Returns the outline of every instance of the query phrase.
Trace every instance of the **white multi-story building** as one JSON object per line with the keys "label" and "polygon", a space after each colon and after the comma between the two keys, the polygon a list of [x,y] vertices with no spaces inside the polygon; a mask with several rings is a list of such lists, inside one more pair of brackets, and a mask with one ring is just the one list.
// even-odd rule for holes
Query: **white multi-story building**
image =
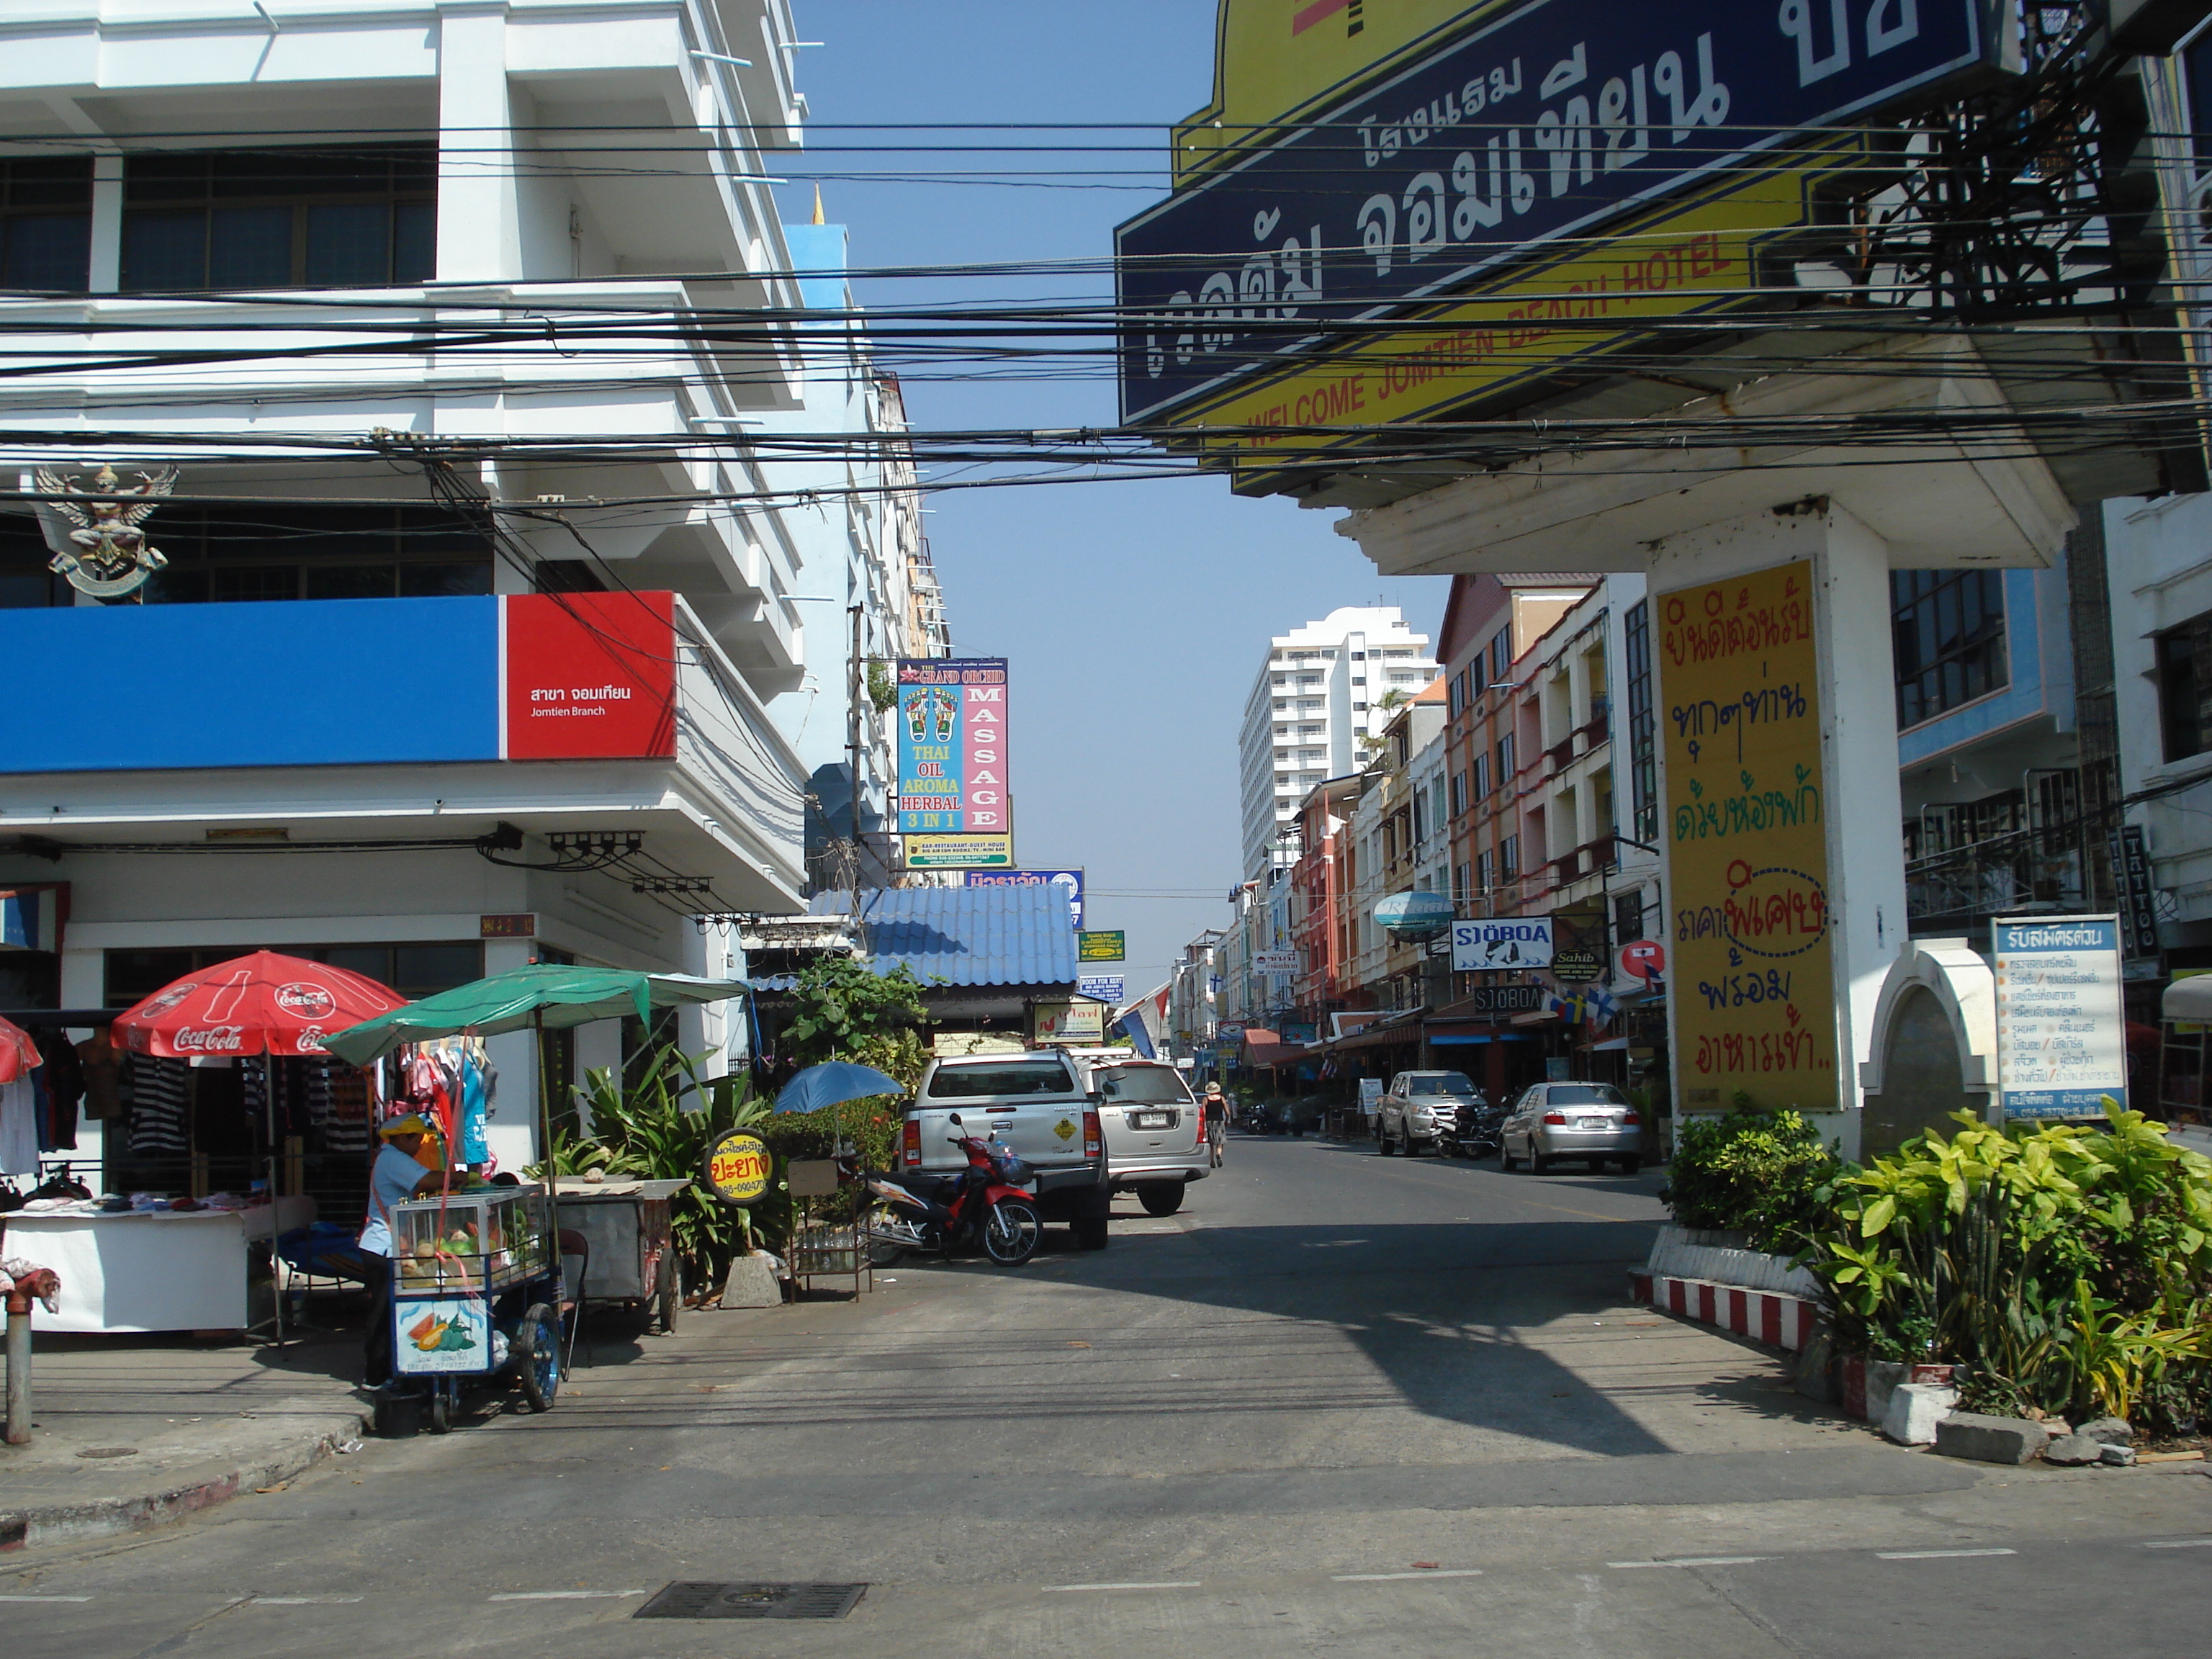
{"label": "white multi-story building", "polygon": [[[865,655],[943,648],[942,621],[903,460],[815,462],[823,430],[896,431],[903,414],[843,317],[843,283],[810,295],[767,187],[804,120],[786,0],[52,0],[0,15],[0,336],[21,373],[0,389],[15,511],[0,511],[0,639],[16,692],[0,704],[0,887],[43,896],[50,927],[6,965],[9,1006],[101,1009],[257,945],[343,963],[412,995],[536,959],[723,974],[740,967],[732,933],[694,918],[801,908],[807,798],[845,749],[852,611],[860,606]],[[175,476],[141,528],[167,562],[127,592],[49,572],[97,493]],[[620,1031],[586,1026],[570,1043],[494,1039],[506,1101],[492,1146],[510,1166],[528,1153],[541,1057],[560,1083],[623,1054]],[[862,732],[862,828],[890,771],[878,721]],[[686,1046],[721,1051],[738,1025],[714,1008],[684,1017]],[[137,543],[108,537],[92,576],[134,574]]]}
{"label": "white multi-story building", "polygon": [[[895,378],[877,370],[847,277],[848,227],[822,222],[818,200],[815,222],[783,228],[802,301],[827,319],[806,330],[804,404],[773,419],[777,433],[812,434],[817,444],[763,463],[763,474],[799,504],[785,514],[806,568],[804,678],[770,707],[809,774],[806,851],[810,885],[816,888],[887,887],[898,869],[889,805],[898,787],[892,720],[872,703],[872,687],[890,684],[897,659],[946,656],[951,647],[942,596],[921,526],[921,501],[912,457],[899,436],[908,428],[901,387]],[[845,434],[867,435],[848,447],[818,441]]]}
{"label": "white multi-story building", "polygon": [[1363,763],[1364,744],[1377,738],[1396,704],[1413,696],[1437,674],[1426,636],[1412,631],[1396,607],[1344,607],[1273,641],[1244,708],[1239,741],[1242,873],[1249,879],[1294,863],[1297,853],[1285,834],[1307,792],[1327,778],[1346,775]]}

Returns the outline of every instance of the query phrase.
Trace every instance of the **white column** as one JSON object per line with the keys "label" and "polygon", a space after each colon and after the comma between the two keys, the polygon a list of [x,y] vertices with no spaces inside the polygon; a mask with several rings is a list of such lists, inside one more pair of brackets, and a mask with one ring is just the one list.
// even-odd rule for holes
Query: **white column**
{"label": "white column", "polygon": [[442,281],[507,281],[521,276],[519,191],[513,154],[512,108],[506,66],[506,0],[445,0],[440,9],[440,162],[436,277]]}
{"label": "white column", "polygon": [[[1650,586],[1662,769],[1686,677],[1668,686],[1668,597],[1804,561],[1811,570],[1820,767],[1814,776],[1825,831],[1826,905],[1836,1033],[1835,1102],[1841,1116],[1816,1119],[1824,1133],[1856,1157],[1863,1101],[1857,1069],[1871,1054],[1874,1015],[1883,978],[1907,935],[1890,624],[1888,548],[1878,536],[1839,507],[1819,505],[1797,513],[1763,513],[1667,538],[1653,544]],[[1677,1113],[1725,1109],[1739,1087],[1764,1106],[1790,1103],[1762,1095],[1760,1072],[1698,1073],[1699,1037],[1731,1024],[1729,1010],[1714,1011],[1693,975],[1676,971],[1696,887],[1677,878],[1676,862],[1692,846],[1722,847],[1752,869],[1775,860],[1774,840],[1752,830],[1707,840],[1682,833],[1683,795],[1662,779],[1662,844],[1667,848],[1670,1015]],[[1785,953],[1801,940],[1760,938],[1772,953],[1747,951],[1729,968],[1762,974],[1804,960]],[[1732,750],[1741,734],[1757,744],[1765,716],[1744,710],[1746,720],[1711,729],[1711,739]],[[1785,776],[1756,776],[1749,793],[1798,787]],[[1746,668],[1746,690],[1766,690],[1755,664]],[[1821,1018],[1824,1012],[1809,999],[1800,1006],[1803,1019]],[[1756,883],[1742,890],[1747,902],[1764,896]]]}
{"label": "white column", "polygon": [[[486,1040],[487,1054],[497,1077],[496,1092],[487,1126],[487,1143],[501,1170],[520,1175],[523,1167],[540,1158],[538,1055],[535,1037],[527,1030],[491,1036]],[[532,940],[486,940],[483,945],[484,972],[489,976],[527,965],[535,953]]]}
{"label": "white column", "polygon": [[120,289],[121,236],[124,192],[122,155],[110,150],[94,155],[91,206],[88,287],[93,293],[113,293]]}

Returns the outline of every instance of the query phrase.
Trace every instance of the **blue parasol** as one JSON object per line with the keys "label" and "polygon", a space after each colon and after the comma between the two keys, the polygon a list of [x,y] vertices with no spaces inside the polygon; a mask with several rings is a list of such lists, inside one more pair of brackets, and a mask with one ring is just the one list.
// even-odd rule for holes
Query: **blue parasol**
{"label": "blue parasol", "polygon": [[904,1088],[897,1080],[877,1069],[855,1063],[833,1061],[810,1066],[798,1073],[778,1093],[774,1109],[779,1113],[803,1113],[863,1097],[904,1093]]}

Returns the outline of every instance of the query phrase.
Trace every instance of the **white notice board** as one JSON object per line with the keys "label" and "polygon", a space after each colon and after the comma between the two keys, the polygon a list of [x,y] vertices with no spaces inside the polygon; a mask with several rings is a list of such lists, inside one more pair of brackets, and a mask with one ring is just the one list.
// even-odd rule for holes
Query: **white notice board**
{"label": "white notice board", "polygon": [[2002,1114],[2007,1118],[2099,1118],[2106,1096],[2127,1106],[2124,1018],[2119,925],[2117,915],[1999,919],[1993,923],[1999,1082]]}

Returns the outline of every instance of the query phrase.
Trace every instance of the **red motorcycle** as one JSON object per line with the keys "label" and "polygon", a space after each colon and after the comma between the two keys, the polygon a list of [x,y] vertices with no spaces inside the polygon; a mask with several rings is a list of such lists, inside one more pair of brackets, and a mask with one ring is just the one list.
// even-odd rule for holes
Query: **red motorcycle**
{"label": "red motorcycle", "polygon": [[[847,1164],[847,1175],[865,1185],[878,1200],[866,1215],[866,1231],[875,1266],[889,1267],[908,1252],[949,1255],[958,1243],[975,1242],[998,1266],[1019,1266],[1033,1256],[1042,1239],[1042,1224],[1028,1187],[1034,1173],[1024,1160],[994,1139],[963,1134],[947,1138],[967,1154],[968,1169],[943,1176],[910,1170],[896,1175],[858,1168],[856,1160]],[[959,1127],[963,1120],[954,1113],[949,1121]]]}

